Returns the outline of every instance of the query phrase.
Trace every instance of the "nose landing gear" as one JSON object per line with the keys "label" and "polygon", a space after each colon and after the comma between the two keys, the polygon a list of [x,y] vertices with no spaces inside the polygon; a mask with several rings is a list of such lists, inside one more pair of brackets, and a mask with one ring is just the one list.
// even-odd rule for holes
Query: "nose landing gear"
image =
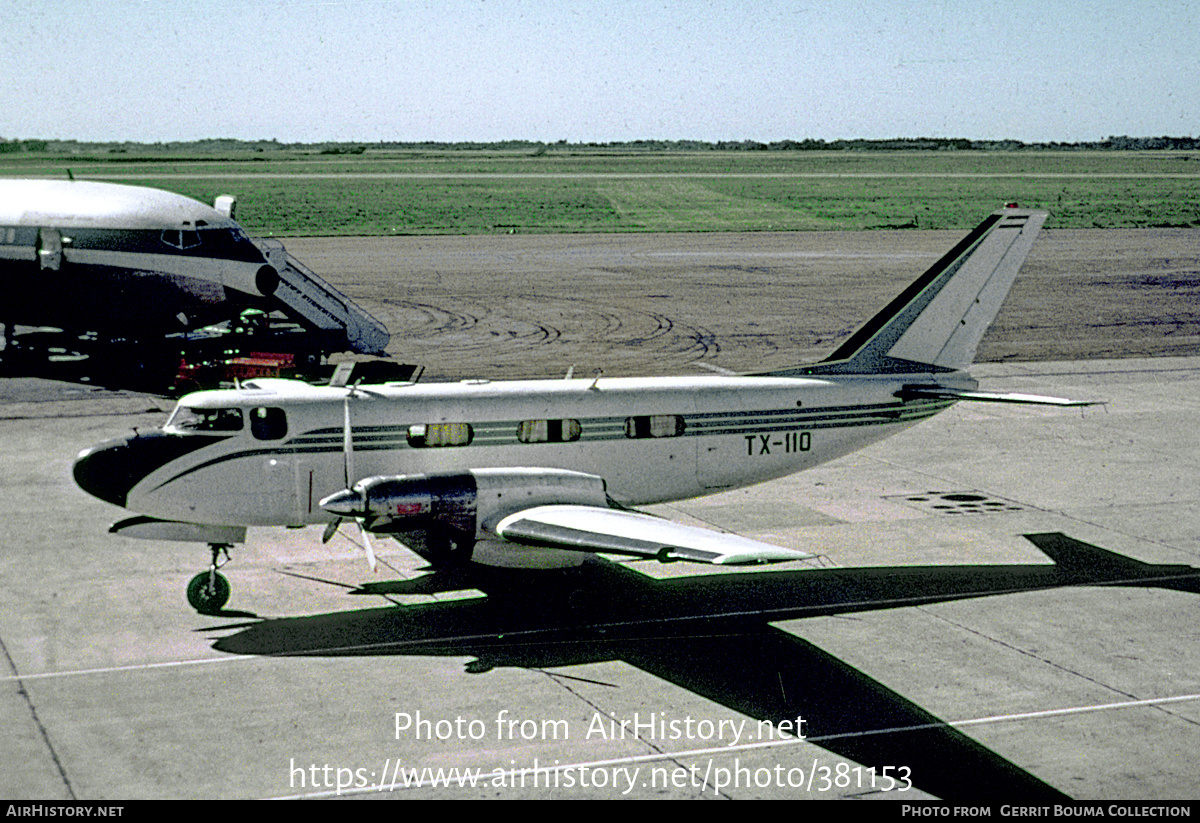
{"label": "nose landing gear", "polygon": [[[217,570],[230,560],[229,550],[233,544],[223,543],[210,543],[212,558],[209,570],[201,573],[192,578],[187,587],[187,598],[190,605],[202,614],[218,614],[228,601],[231,593],[231,587],[227,578]],[[219,559],[223,553],[224,560]]]}

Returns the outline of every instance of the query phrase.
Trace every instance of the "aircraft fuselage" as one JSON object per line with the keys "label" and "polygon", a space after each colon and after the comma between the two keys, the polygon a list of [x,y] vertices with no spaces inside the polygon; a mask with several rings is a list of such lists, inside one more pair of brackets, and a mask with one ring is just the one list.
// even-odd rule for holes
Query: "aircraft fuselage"
{"label": "aircraft fuselage", "polygon": [[522,467],[568,470],[604,478],[609,496],[622,505],[641,505],[700,496],[773,479],[831,460],[902,430],[950,406],[951,400],[898,400],[896,393],[921,375],[812,378],[722,377],[515,381],[466,381],[455,384],[390,384],[357,390],[310,386],[292,381],[260,380],[241,389],[197,393],[184,397],[162,431],[104,443],[81,456],[75,473],[83,489],[144,516],[206,524],[304,525],[332,519],[319,505],[322,498],[346,487],[345,414],[349,407],[352,478]]}

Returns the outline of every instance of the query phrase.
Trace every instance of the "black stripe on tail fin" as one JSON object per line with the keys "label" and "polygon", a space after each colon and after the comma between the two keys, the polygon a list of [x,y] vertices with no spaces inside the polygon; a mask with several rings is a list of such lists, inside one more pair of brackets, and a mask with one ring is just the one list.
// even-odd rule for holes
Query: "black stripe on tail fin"
{"label": "black stripe on tail fin", "polygon": [[842,373],[854,374],[905,373],[962,370],[971,364],[982,336],[995,317],[1048,214],[1044,212],[1006,208],[991,215],[855,333],[824,361],[810,366],[769,373],[775,376]]}

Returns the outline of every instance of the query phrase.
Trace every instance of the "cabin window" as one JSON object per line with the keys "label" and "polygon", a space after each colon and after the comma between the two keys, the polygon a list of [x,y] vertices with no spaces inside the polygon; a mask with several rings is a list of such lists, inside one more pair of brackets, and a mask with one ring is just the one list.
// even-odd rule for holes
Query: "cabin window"
{"label": "cabin window", "polygon": [[554,419],[552,420],[529,420],[520,422],[517,434],[518,441],[524,443],[552,443],[567,442],[578,440],[581,435],[581,425],[578,420],[570,419]]}
{"label": "cabin window", "polygon": [[277,440],[283,438],[287,433],[287,424],[286,415],[283,409],[270,407],[259,407],[250,410],[250,426],[253,437],[259,440]]}
{"label": "cabin window", "polygon": [[466,423],[434,423],[432,424],[417,424],[409,427],[407,438],[409,445],[416,448],[455,446],[464,446],[469,444],[473,438],[473,431],[470,425]]}
{"label": "cabin window", "polygon": [[166,425],[172,428],[190,432],[235,432],[243,429],[243,416],[240,408],[191,408],[182,406],[177,408]]}
{"label": "cabin window", "polygon": [[643,415],[626,418],[625,427],[625,433],[627,437],[635,439],[673,437],[681,435],[684,430],[684,419],[678,415]]}

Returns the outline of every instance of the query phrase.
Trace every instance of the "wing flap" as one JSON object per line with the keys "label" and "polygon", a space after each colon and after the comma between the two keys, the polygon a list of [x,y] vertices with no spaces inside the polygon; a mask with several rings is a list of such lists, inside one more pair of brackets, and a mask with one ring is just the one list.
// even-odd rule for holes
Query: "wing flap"
{"label": "wing flap", "polygon": [[642,513],[582,505],[555,504],[534,507],[509,515],[498,522],[492,530],[500,537],[512,542],[543,547],[588,552],[609,553],[656,559],[662,562],[686,561],[725,565],[738,565],[792,561],[812,557],[809,553],[780,547],[738,536],[680,524]]}

